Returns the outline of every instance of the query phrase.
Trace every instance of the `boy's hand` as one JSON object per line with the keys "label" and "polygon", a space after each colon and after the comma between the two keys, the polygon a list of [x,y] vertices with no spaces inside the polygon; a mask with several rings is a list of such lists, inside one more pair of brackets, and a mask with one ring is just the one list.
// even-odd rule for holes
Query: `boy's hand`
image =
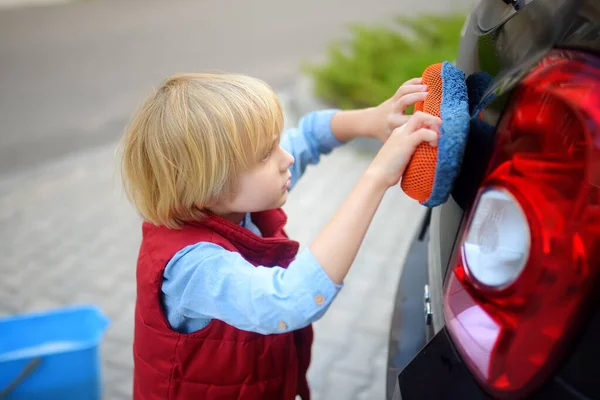
{"label": "boy's hand", "polygon": [[414,78],[404,83],[391,98],[375,107],[355,110],[340,111],[333,116],[331,123],[331,128],[334,135],[337,139],[343,142],[349,141],[357,137],[369,137],[378,139],[384,142],[388,139],[393,130],[405,124],[411,116],[404,113],[408,107],[420,101],[423,101],[427,95],[427,87],[421,84],[422,78]]}
{"label": "boy's hand", "polygon": [[410,119],[411,115],[405,115],[405,112],[408,107],[420,101],[423,101],[427,95],[427,86],[422,84],[422,78],[413,78],[401,85],[394,96],[374,108],[370,109],[373,129],[371,133],[373,137],[385,142],[393,131],[397,128],[403,126]]}
{"label": "boy's hand", "polygon": [[369,175],[378,182],[388,187],[398,184],[412,155],[420,143],[427,142],[433,146],[437,146],[439,131],[441,123],[441,119],[435,116],[421,112],[416,112],[414,115],[408,116],[408,121],[400,127],[394,130],[371,163],[368,169]]}

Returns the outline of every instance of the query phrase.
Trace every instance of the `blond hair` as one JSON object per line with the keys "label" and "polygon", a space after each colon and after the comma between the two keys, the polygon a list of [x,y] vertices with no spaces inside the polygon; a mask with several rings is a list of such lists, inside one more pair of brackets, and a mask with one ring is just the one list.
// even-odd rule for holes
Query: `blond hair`
{"label": "blond hair", "polygon": [[171,228],[180,228],[183,222],[203,218],[203,210],[208,203],[230,193],[240,173],[249,169],[263,158],[272,146],[274,135],[277,140],[283,127],[283,114],[279,101],[270,87],[263,81],[242,75],[205,73],[176,74],[168,78],[154,92],[138,111],[125,132],[121,145],[121,175],[126,194],[143,218],[157,225],[164,225]]}

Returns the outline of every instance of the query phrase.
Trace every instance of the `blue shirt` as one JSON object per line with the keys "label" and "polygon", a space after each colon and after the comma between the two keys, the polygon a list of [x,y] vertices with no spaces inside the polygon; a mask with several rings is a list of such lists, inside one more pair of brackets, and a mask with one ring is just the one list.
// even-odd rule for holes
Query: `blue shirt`
{"label": "blue shirt", "polygon": [[[193,332],[205,328],[212,319],[221,320],[239,329],[264,334],[280,333],[302,328],[317,320],[324,314],[342,286],[334,284],[308,249],[302,250],[287,268],[254,266],[242,258],[240,254],[226,250],[220,246],[209,242],[200,242],[180,250],[168,263],[163,275],[162,300],[168,321],[174,330],[185,333]],[[298,128],[287,130],[281,137],[281,147],[295,157],[295,161],[291,168],[291,188],[295,185],[309,164],[318,164],[321,154],[328,154],[342,143],[335,138],[330,127],[331,119],[337,110],[326,110],[307,114],[300,121]],[[260,231],[247,213],[241,225],[256,234],[262,236]]]}

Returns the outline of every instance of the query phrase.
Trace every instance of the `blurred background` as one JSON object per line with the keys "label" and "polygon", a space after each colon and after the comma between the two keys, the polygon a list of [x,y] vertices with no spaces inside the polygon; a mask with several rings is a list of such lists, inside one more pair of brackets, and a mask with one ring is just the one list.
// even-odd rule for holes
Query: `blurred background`
{"label": "blurred background", "polygon": [[[131,399],[133,315],[135,262],[141,235],[140,220],[122,195],[114,155],[117,142],[131,114],[150,91],[171,73],[215,69],[249,74],[266,80],[280,96],[289,127],[304,113],[323,107],[353,108],[374,105],[392,95],[405,80],[420,75],[429,64],[453,59],[470,0],[305,0],[301,1],[259,0],[137,1],[123,0],[0,0],[0,316],[7,318],[19,314],[77,304],[96,304],[112,321],[101,344],[105,399]],[[316,338],[309,377],[315,399],[384,399],[388,332],[402,260],[424,210],[396,188],[387,195],[340,294],[325,317],[315,324]],[[378,145],[362,141],[341,148],[310,169],[293,192],[285,208],[290,218],[287,232],[305,247],[327,222],[365,168]],[[0,334],[10,328],[0,322]]]}

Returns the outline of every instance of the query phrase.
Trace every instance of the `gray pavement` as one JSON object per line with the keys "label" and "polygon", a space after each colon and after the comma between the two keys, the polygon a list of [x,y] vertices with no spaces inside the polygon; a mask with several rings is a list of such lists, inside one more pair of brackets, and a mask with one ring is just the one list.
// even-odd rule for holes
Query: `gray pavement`
{"label": "gray pavement", "polygon": [[[428,10],[447,11],[457,4],[443,1],[419,2],[400,0],[361,1],[307,0],[299,3],[268,0],[248,2],[211,0],[162,2],[114,1],[107,0],[0,12],[0,178],[0,315],[47,309],[75,303],[97,303],[113,321],[102,344],[106,399],[131,399],[132,340],[135,260],[140,238],[140,220],[125,200],[115,171],[114,149],[126,119],[143,95],[165,75],[177,71],[216,68],[248,73],[264,78],[278,90],[285,106],[288,124],[293,124],[300,113],[318,107],[307,91],[305,81],[298,81],[298,65],[304,59],[319,59],[326,43],[343,34],[343,24],[352,21],[369,22],[389,15]],[[384,200],[338,298],[315,327],[316,336],[309,378],[315,399],[384,399],[387,337],[400,265],[423,209],[396,188],[392,188]],[[292,193],[286,207],[289,217],[288,233],[306,247],[333,214],[369,162],[374,147],[360,144],[342,147],[309,170]]]}

